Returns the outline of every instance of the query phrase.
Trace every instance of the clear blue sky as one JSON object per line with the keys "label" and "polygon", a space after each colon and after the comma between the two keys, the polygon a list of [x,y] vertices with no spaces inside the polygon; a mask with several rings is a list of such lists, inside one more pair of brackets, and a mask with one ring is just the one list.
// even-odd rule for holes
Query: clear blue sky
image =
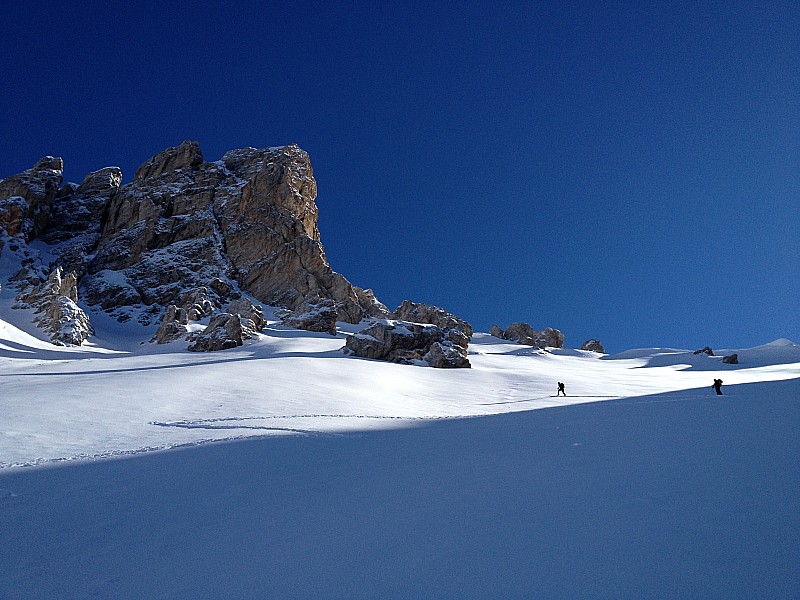
{"label": "clear blue sky", "polygon": [[784,336],[800,342],[800,5],[796,1],[642,2],[399,3],[167,2],[8,2],[0,20],[0,178],[21,171],[47,153],[64,157],[66,179],[79,182],[87,172],[109,165],[120,165],[129,181],[136,167],[150,156],[185,139],[198,140],[207,160],[218,160],[226,149],[298,144],[310,153],[317,180],[322,240],[332,267],[394,308],[405,298],[440,305],[470,321],[480,331],[517,321],[563,329],[572,348],[595,336],[611,351],[643,346],[712,347],[752,346]]}

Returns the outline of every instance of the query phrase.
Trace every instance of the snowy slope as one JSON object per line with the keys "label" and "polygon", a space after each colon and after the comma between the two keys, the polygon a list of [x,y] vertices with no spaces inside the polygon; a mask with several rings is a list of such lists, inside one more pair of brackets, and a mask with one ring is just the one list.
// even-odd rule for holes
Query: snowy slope
{"label": "snowy slope", "polygon": [[[134,453],[214,440],[253,436],[382,429],[417,425],[421,419],[492,414],[688,389],[698,398],[709,397],[712,380],[719,375],[727,385],[798,377],[800,348],[793,345],[766,348],[794,361],[788,364],[765,365],[757,350],[752,351],[753,364],[723,365],[713,358],[684,352],[654,352],[633,358],[601,359],[594,353],[570,350],[543,352],[477,333],[470,346],[471,370],[443,370],[392,364],[345,356],[341,351],[346,333],[334,337],[270,325],[257,341],[219,353],[187,353],[183,340],[167,345],[132,343],[110,327],[98,334],[94,347],[54,347],[0,320],[0,379],[3,383],[3,417],[0,442],[0,467]],[[568,398],[552,398],[558,380],[566,382]],[[712,373],[696,366],[713,365]]]}
{"label": "snowy slope", "polygon": [[[24,327],[26,314],[5,310],[0,327],[0,598],[792,598],[800,596],[800,436],[800,348],[786,340],[739,352],[739,366],[680,350],[651,349],[607,357],[569,349],[545,353],[477,333],[469,349],[472,369],[444,370],[384,363],[342,355],[343,338],[281,328],[272,321],[261,337],[235,350],[206,354],[187,353],[184,341],[158,347],[100,320],[93,347],[55,348]],[[723,378],[725,396],[715,396],[710,386],[715,377]],[[565,381],[568,398],[555,398],[556,381]]]}

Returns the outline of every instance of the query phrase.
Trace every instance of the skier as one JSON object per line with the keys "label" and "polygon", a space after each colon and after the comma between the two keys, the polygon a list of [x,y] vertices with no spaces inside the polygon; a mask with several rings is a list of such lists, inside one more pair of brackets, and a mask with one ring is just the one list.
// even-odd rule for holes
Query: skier
{"label": "skier", "polygon": [[713,387],[717,395],[722,395],[721,386],[723,382],[721,379],[714,379]]}
{"label": "skier", "polygon": [[564,397],[566,397],[565,388],[565,384],[561,382],[558,382],[558,386],[557,397],[558,395],[563,393]]}

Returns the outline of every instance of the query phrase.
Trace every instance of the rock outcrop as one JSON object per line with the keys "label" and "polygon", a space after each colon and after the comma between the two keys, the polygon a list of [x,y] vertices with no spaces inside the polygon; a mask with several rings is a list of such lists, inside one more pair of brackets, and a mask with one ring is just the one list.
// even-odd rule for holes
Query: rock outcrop
{"label": "rock outcrop", "polygon": [[540,331],[535,330],[527,323],[513,323],[504,330],[495,325],[492,329],[493,336],[542,349],[550,347],[553,348],[562,348],[565,338],[563,333],[556,329],[550,328],[546,328]]}
{"label": "rock outcrop", "polygon": [[528,323],[511,323],[502,333],[502,338],[508,340],[517,342],[521,344],[535,346],[535,340],[538,336],[538,332],[533,329]]}
{"label": "rock outcrop", "polygon": [[50,207],[57,194],[62,181],[63,163],[62,159],[49,156],[39,160],[33,168],[0,181],[0,230],[10,237],[20,236],[24,241],[31,241],[47,226],[50,216]]}
{"label": "rock outcrop", "polygon": [[[120,168],[106,167],[88,175],[79,186],[70,182],[61,187],[63,166],[61,159],[46,156],[31,169],[0,181],[0,252],[6,243],[15,250],[37,237],[48,245],[49,263],[34,257],[15,278],[21,296],[28,295],[57,267],[76,274],[82,301],[123,321],[134,319],[146,326],[161,322],[164,329],[159,339],[168,339],[181,332],[168,310],[185,311],[189,322],[222,313],[223,307],[248,293],[263,303],[283,307],[293,312],[289,324],[335,333],[336,320],[358,324],[364,317],[385,318],[390,313],[369,290],[357,288],[329,266],[320,239],[316,201],[317,188],[308,154],[295,145],[263,149],[247,148],[228,152],[217,162],[206,162],[197,143],[188,141],[152,156],[138,168],[131,182],[123,186]],[[252,319],[255,332],[260,326]]]}
{"label": "rock outcrop", "polygon": [[357,356],[403,364],[425,364],[439,368],[467,368],[471,365],[466,357],[466,346],[459,346],[463,336],[457,335],[454,340],[449,337],[449,332],[434,325],[426,325],[401,321],[378,321],[358,333],[348,337],[345,347],[347,353]]}
{"label": "rock outcrop", "polygon": [[306,301],[295,310],[290,312],[281,318],[282,324],[289,327],[311,331],[328,333],[335,336],[337,332],[337,319],[338,313],[335,301],[331,299],[315,297]]}
{"label": "rock outcrop", "polygon": [[77,236],[90,236],[83,241],[89,250],[98,242],[103,214],[109,204],[118,191],[122,181],[122,171],[117,167],[107,167],[89,174],[78,187],[68,183],[58,191],[51,205],[51,212],[48,228],[40,237],[43,241],[52,244],[69,240],[75,241]]}
{"label": "rock outcrop", "polygon": [[141,165],[134,174],[134,180],[145,180],[183,169],[194,170],[200,167],[204,161],[198,142],[185,141],[177,147],[171,147],[157,154]]}
{"label": "rock outcrop", "polygon": [[163,320],[156,333],[154,340],[159,344],[169,343],[185,336],[188,332],[187,326],[189,321],[186,309],[176,307],[175,305],[169,305]]}
{"label": "rock outcrop", "polygon": [[[242,345],[244,340],[253,338],[262,330],[266,323],[261,306],[255,305],[247,299],[242,297],[229,304],[225,311],[212,316],[207,327],[201,332],[187,335],[189,322],[200,318],[191,319],[187,309],[172,305],[168,306],[166,313],[154,339],[158,344],[168,343],[184,337],[188,338],[190,342],[189,349],[193,351],[209,351],[227,349]],[[198,310],[197,304],[191,310]]]}
{"label": "rock outcrop", "polygon": [[734,353],[734,354],[722,357],[722,362],[725,364],[739,364],[738,355],[739,354]]}
{"label": "rock outcrop", "polygon": [[[343,276],[333,271],[327,262],[317,228],[316,185],[308,154],[296,146],[258,150],[250,148],[228,152],[217,163],[204,162],[196,142],[186,142],[152,157],[138,169],[133,182],[121,187],[109,204],[105,225],[86,282],[87,289],[102,284],[103,271],[121,272],[145,305],[176,306],[191,310],[181,298],[185,290],[206,287],[212,279],[221,283],[205,295],[215,311],[233,298],[232,290],[247,291],[262,302],[295,310],[311,297],[333,300],[338,320],[356,323],[366,316],[384,316],[387,312],[369,292],[352,286]],[[143,322],[151,322],[153,317],[144,312]]]}
{"label": "rock outcrop", "polygon": [[542,349],[547,348],[563,348],[565,336],[561,331],[553,328],[546,328],[541,331],[539,331],[537,336],[535,337],[533,345],[538,348]]}
{"label": "rock outcrop", "polygon": [[246,337],[240,317],[226,313],[220,313],[211,317],[209,324],[203,331],[188,336],[190,343],[187,350],[194,351],[213,351],[229,349],[243,345],[243,341]]}
{"label": "rock outcrop", "polygon": [[692,353],[695,355],[705,354],[708,356],[714,356],[714,353],[712,348],[708,346],[705,347],[697,350]]}
{"label": "rock outcrop", "polygon": [[259,305],[254,305],[251,301],[243,297],[230,303],[225,312],[231,314],[237,314],[242,321],[245,334],[248,337],[253,337],[265,327],[266,323],[263,311],[263,307]]}
{"label": "rock outcrop", "polygon": [[348,337],[345,347],[346,352],[353,355],[404,364],[425,364],[437,368],[467,368],[471,366],[467,357],[467,348],[473,332],[471,325],[462,319],[436,306],[415,303],[406,299],[392,314],[397,320],[376,321],[358,333]]}
{"label": "rock outcrop", "polygon": [[599,340],[594,339],[590,339],[583,343],[580,349],[586,351],[590,351],[598,353],[605,354],[605,350],[602,344]]}
{"label": "rock outcrop", "polygon": [[77,304],[77,278],[74,273],[64,273],[61,267],[57,267],[44,282],[38,285],[26,287],[24,292],[17,296],[14,308],[30,308],[34,310],[34,322],[48,334],[52,342],[57,345],[81,345],[93,331],[87,315]]}
{"label": "rock outcrop", "polygon": [[444,330],[457,330],[464,334],[468,339],[472,337],[473,329],[469,323],[458,317],[449,313],[444,309],[436,306],[419,303],[415,303],[410,300],[406,300],[391,314],[396,319],[418,323],[435,325]]}

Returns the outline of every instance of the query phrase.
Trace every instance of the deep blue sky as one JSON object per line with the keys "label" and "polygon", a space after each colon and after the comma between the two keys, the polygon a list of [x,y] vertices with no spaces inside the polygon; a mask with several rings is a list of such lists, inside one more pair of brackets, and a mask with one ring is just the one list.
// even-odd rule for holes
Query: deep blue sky
{"label": "deep blue sky", "polygon": [[572,348],[595,336],[611,351],[643,346],[712,347],[752,346],[785,336],[800,342],[800,5],[794,1],[465,3],[326,3],[268,2],[192,3],[184,2],[8,2],[0,20],[0,178],[21,171],[47,153],[64,157],[66,179],[79,182],[87,172],[109,165],[122,166],[127,181],[146,158],[185,139],[198,140],[207,160],[218,160],[227,149],[297,143],[310,153],[318,184],[321,234],[331,266],[393,308],[406,298],[440,305],[470,321],[480,331],[518,321],[563,329]]}

